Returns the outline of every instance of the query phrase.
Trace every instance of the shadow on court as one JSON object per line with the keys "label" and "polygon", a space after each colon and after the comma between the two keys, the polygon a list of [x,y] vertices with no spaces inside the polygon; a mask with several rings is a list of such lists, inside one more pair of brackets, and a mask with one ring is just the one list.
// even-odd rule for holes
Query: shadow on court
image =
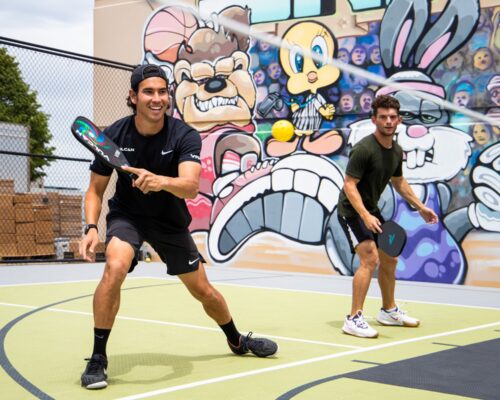
{"label": "shadow on court", "polygon": [[[109,356],[109,372],[110,376],[109,381],[110,384],[120,384],[124,383],[131,384],[150,384],[160,382],[167,382],[173,379],[188,376],[193,373],[194,368],[193,364],[199,362],[210,361],[232,357],[231,355],[218,354],[195,357],[189,357],[163,353],[129,353]],[[132,372],[138,368],[143,368],[149,379],[132,379],[133,373],[130,379],[119,378]],[[166,371],[166,373],[161,372]]]}

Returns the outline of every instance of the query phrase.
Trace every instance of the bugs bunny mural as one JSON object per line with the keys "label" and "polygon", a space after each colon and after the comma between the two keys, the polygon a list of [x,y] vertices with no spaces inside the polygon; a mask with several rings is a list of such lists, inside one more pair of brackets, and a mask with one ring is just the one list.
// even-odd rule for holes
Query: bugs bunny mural
{"label": "bugs bunny mural", "polygon": [[[419,217],[418,213],[410,206],[390,187],[386,189],[379,205],[385,219],[393,219],[406,229],[409,239],[397,266],[397,279],[459,284],[463,283],[467,270],[467,263],[460,243],[468,232],[473,228],[500,232],[500,142],[496,143],[484,150],[470,173],[474,201],[466,207],[448,212],[452,192],[445,182],[460,174],[467,165],[471,154],[470,136],[460,130],[449,127],[449,113],[439,105],[441,100],[446,98],[445,90],[431,78],[431,73],[445,58],[460,48],[473,33],[479,19],[479,0],[450,0],[443,12],[431,23],[431,0],[399,0],[390,2],[382,21],[380,31],[381,54],[386,75],[391,81],[403,83],[415,90],[434,97],[436,102],[423,100],[407,92],[387,87],[380,88],[377,94],[389,94],[400,100],[403,122],[398,128],[396,139],[404,151],[403,174],[424,203],[439,215],[441,221],[435,225],[426,225]],[[340,235],[336,214],[327,222],[326,245],[328,254],[335,268],[345,274],[354,274],[357,260],[349,253],[346,239]],[[369,119],[350,124],[349,144],[353,145],[376,129]]]}

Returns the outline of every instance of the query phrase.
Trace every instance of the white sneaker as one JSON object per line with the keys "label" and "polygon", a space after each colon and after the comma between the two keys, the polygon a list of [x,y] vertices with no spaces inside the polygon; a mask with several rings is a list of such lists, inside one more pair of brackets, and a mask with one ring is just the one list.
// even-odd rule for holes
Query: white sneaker
{"label": "white sneaker", "polygon": [[378,336],[378,332],[375,329],[371,328],[362,315],[361,310],[355,315],[351,319],[349,315],[346,316],[342,330],[344,333],[359,337],[366,338],[375,338]]}
{"label": "white sneaker", "polygon": [[419,326],[420,322],[418,319],[408,316],[405,311],[401,310],[397,305],[394,310],[386,311],[382,307],[377,318],[377,322],[382,325],[391,326],[398,326],[415,327]]}

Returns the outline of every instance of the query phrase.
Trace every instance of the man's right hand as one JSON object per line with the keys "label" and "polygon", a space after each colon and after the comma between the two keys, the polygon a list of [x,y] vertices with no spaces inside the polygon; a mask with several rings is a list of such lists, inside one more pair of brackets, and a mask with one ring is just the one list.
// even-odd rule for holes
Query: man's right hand
{"label": "man's right hand", "polygon": [[98,233],[96,229],[90,229],[88,233],[83,237],[80,243],[79,248],[80,253],[85,261],[91,262],[95,262],[95,249],[99,241]]}
{"label": "man's right hand", "polygon": [[381,223],[378,218],[370,214],[366,214],[366,215],[362,217],[362,219],[365,225],[368,229],[374,233],[382,233],[381,224]]}

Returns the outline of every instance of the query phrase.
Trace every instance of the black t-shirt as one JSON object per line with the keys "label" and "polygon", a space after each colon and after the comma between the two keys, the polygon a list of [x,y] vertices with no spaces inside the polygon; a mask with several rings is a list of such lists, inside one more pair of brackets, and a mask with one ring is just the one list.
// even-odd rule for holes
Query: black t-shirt
{"label": "black t-shirt", "polygon": [[[181,162],[188,161],[200,162],[201,139],[199,133],[180,120],[165,115],[164,129],[154,135],[146,137],[139,134],[135,125],[134,116],[129,116],[117,121],[105,129],[105,134],[119,146],[132,167],[143,168],[155,174],[172,177],[178,177],[178,166]],[[144,195],[139,189],[132,187],[132,181],[128,174],[119,172],[115,195],[109,201],[110,211],[121,211],[136,217],[153,217],[164,226],[166,231],[179,232],[187,229],[191,221],[191,217],[187,208],[185,201],[166,191],[152,192]],[[90,166],[90,170],[100,175],[110,176],[113,170],[96,158]]]}
{"label": "black t-shirt", "polygon": [[[359,180],[357,187],[363,201],[365,208],[371,213],[379,212],[378,206],[378,202],[382,193],[389,181],[391,177],[398,177],[402,176],[402,170],[403,152],[400,146],[394,140],[393,145],[389,150],[382,146],[373,134],[364,138],[353,147],[349,155],[349,161],[346,170],[346,174]],[[339,195],[338,212],[343,216],[348,218],[356,216],[357,212],[351,204],[343,189]]]}

